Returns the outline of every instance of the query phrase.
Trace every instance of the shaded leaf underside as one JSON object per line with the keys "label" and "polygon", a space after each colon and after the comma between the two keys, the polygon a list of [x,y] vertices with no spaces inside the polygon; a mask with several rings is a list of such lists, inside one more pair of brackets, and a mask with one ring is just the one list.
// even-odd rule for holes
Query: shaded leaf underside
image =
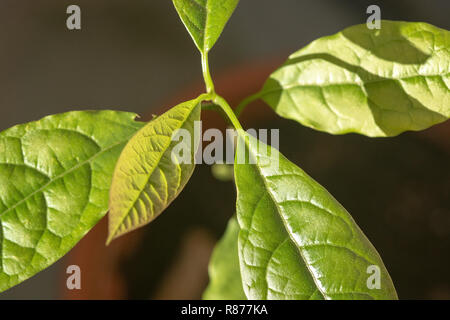
{"label": "shaded leaf underside", "polygon": [[239,266],[238,251],[238,242],[239,226],[236,218],[232,217],[229,221],[225,233],[214,250],[209,265],[209,272],[210,282],[203,296],[203,299],[208,300],[245,300],[246,297],[242,287],[242,283]]}

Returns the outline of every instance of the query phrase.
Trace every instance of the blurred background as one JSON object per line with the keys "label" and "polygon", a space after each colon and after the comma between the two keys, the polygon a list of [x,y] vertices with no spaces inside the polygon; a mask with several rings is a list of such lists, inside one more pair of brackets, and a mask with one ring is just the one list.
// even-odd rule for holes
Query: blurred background
{"label": "blurred background", "polygon": [[[0,131],[16,124],[35,120],[50,114],[82,109],[117,109],[137,112],[146,120],[183,100],[193,98],[203,90],[199,56],[169,0],[19,0],[0,0]],[[345,206],[380,253],[392,277],[401,299],[450,299],[450,122],[445,123],[420,133],[407,133],[391,139],[370,139],[355,135],[333,136],[308,129],[288,120],[279,119],[262,103],[254,103],[242,114],[245,127],[264,128],[280,128],[280,150],[323,185]],[[210,254],[235,209],[235,193],[232,181],[225,182],[214,179],[209,166],[199,165],[190,182],[177,200],[152,224],[105,247],[106,223],[105,218],[65,257],[45,271],[0,295],[0,299],[111,299],[199,299],[208,282],[207,267]],[[219,92],[234,104],[260,88],[267,76],[293,52],[319,37],[335,33],[348,26],[365,22],[367,5],[380,5],[383,19],[427,22],[449,30],[450,1],[446,0],[357,1],[353,0],[242,0],[211,56],[212,72]],[[82,14],[82,30],[70,32],[66,27],[66,7],[71,4],[80,5]],[[66,267],[72,264],[80,265],[82,274],[82,290],[66,290]],[[225,123],[213,112],[204,112],[205,127],[225,128]]]}

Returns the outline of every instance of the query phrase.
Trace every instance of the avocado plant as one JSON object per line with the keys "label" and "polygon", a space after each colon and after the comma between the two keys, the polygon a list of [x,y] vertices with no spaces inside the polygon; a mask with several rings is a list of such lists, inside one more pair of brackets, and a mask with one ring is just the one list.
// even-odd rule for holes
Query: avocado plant
{"label": "avocado plant", "polygon": [[[76,111],[48,116],[38,121],[15,126],[0,133],[0,292],[16,285],[46,268],[63,256],[109,211],[109,234],[107,243],[124,234],[152,222],[178,196],[194,172],[196,151],[200,142],[194,133],[195,122],[200,121],[202,109],[209,108],[220,112],[236,131],[234,176],[237,192],[236,216],[231,219],[223,237],[214,251],[210,263],[210,283],[204,294],[204,299],[397,299],[395,288],[379,254],[343,206],[319,184],[277,150],[244,131],[238,119],[245,106],[258,99],[268,104],[278,115],[317,130],[335,134],[357,133],[370,137],[392,137],[407,131],[419,131],[450,118],[450,35],[448,31],[425,23],[381,21],[381,29],[370,29],[365,25],[352,26],[336,34],[318,39],[290,56],[282,66],[271,74],[260,91],[251,95],[233,110],[226,100],[216,92],[207,57],[236,7],[239,0],[173,0],[173,4],[199,51],[206,90],[204,94],[174,107],[147,123],[136,121],[136,114],[118,111]],[[191,134],[180,142],[172,138],[180,129]],[[185,147],[182,156],[173,152],[180,144]]]}

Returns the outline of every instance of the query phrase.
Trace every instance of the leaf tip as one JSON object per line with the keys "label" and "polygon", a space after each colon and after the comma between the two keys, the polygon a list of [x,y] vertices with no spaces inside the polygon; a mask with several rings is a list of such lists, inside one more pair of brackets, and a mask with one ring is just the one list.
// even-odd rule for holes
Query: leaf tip
{"label": "leaf tip", "polygon": [[108,231],[107,239],[106,240],[105,245],[108,246],[110,245],[112,241],[119,237],[121,235],[118,235],[116,231],[111,228],[111,226],[109,226]]}
{"label": "leaf tip", "polygon": [[114,239],[115,241],[116,236],[115,238],[114,234],[109,234],[107,239],[105,243],[106,246],[109,246]]}

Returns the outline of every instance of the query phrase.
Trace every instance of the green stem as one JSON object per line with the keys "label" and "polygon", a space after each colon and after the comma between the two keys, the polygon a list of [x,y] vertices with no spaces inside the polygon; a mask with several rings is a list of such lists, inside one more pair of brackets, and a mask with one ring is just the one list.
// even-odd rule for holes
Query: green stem
{"label": "green stem", "polygon": [[213,102],[220,106],[221,108],[227,116],[232,124],[235,128],[237,130],[243,130],[243,129],[240,123],[232,109],[225,99],[220,96],[216,94],[214,97]]}
{"label": "green stem", "polygon": [[243,100],[239,104],[236,108],[234,112],[236,116],[237,117],[239,118],[242,112],[245,108],[247,105],[260,98],[261,94],[261,92],[259,92],[250,96],[249,96]]}
{"label": "green stem", "polygon": [[203,76],[206,87],[207,92],[209,93],[213,93],[215,92],[214,85],[210,72],[208,58],[208,53],[202,53],[201,58],[202,56],[202,68]]}
{"label": "green stem", "polygon": [[231,121],[230,121],[228,116],[225,112],[222,107],[212,102],[207,102],[202,105],[202,110],[207,110],[214,111],[220,114],[222,118],[224,118],[229,125],[232,125]]}
{"label": "green stem", "polygon": [[202,95],[201,98],[203,101],[208,100],[212,100],[213,103],[220,107],[220,110],[224,113],[236,130],[243,130],[243,129],[234,112],[226,100],[220,96],[215,93],[214,84],[209,70],[208,53],[202,53],[202,66],[203,76],[206,87],[207,93]]}

